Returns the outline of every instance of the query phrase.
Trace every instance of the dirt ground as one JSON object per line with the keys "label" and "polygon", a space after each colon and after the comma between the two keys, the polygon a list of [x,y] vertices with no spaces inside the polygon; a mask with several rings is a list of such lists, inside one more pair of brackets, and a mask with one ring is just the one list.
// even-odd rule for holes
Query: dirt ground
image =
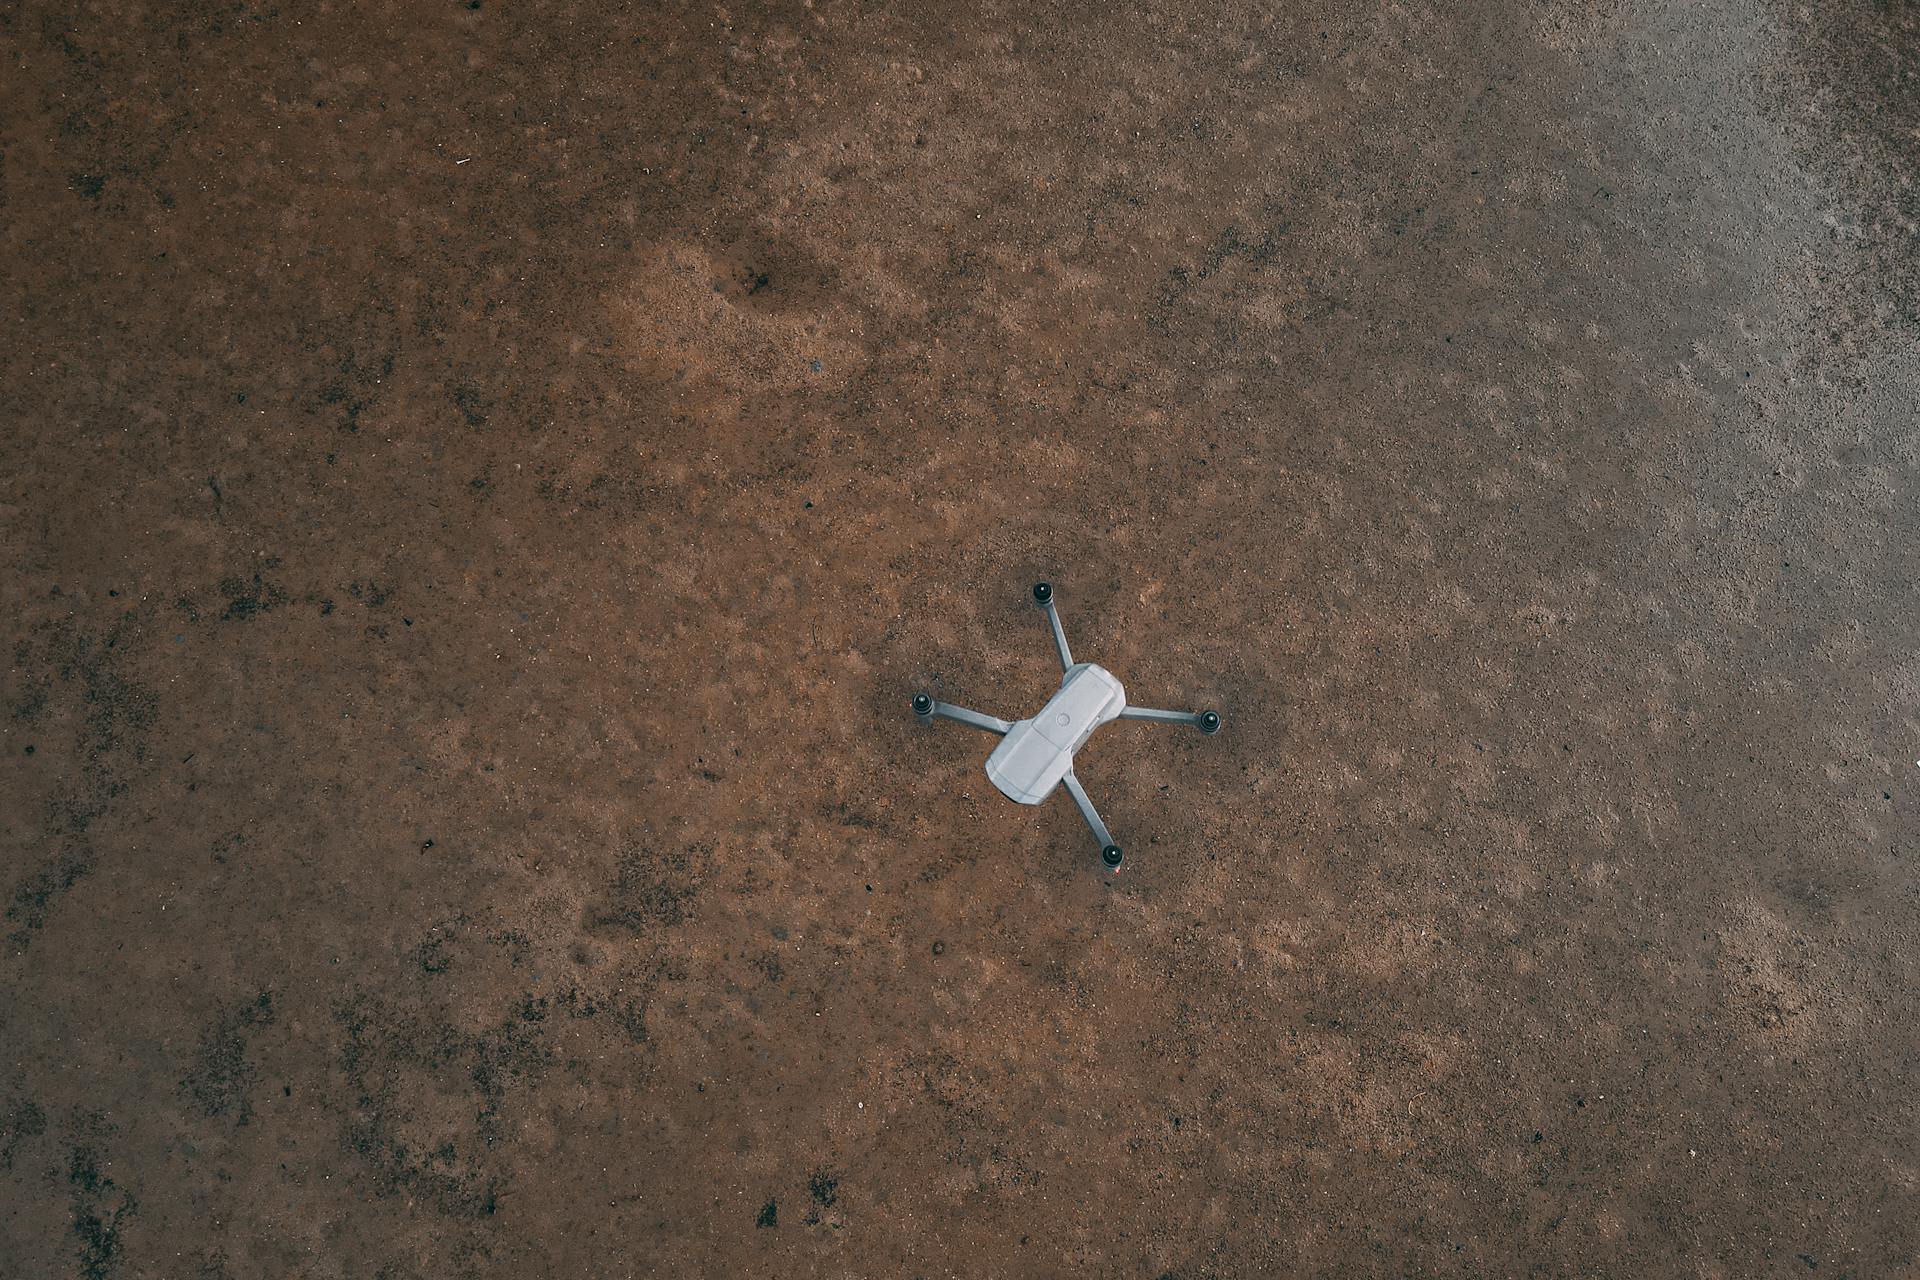
{"label": "dirt ground", "polygon": [[[777,5],[34,3],[0,5],[0,612],[9,658],[0,704],[0,1275],[24,1277],[851,1276],[1912,1276],[1920,1273],[1920,605],[1920,10],[1896,0],[1106,7]],[[1058,677],[1028,585],[1053,579],[1071,640],[1147,704],[1220,708],[1222,735],[1127,723],[1101,730],[1078,769],[1129,857],[1108,877],[1066,796],[1020,809],[985,780],[986,735],[909,715],[916,688],[1010,718],[1032,714]]]}

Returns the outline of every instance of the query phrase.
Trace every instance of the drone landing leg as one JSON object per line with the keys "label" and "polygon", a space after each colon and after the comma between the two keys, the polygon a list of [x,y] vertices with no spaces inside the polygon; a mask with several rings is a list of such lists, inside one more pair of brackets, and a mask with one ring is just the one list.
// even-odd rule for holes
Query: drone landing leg
{"label": "drone landing leg", "polygon": [[1210,735],[1217,732],[1221,726],[1221,718],[1217,712],[1209,711],[1190,713],[1131,706],[1126,706],[1119,714],[1119,718],[1166,723],[1193,725],[1204,734]]}
{"label": "drone landing leg", "polygon": [[913,706],[915,715],[924,723],[930,723],[933,718],[940,717],[949,719],[1003,736],[1011,730],[1012,725],[1007,721],[962,707],[934,700],[924,692],[914,695]]}
{"label": "drone landing leg", "polygon": [[1101,847],[1102,862],[1109,869],[1118,869],[1122,860],[1122,850],[1114,843],[1110,833],[1075,774],[1070,771],[1064,775],[1063,781],[1080,812]]}

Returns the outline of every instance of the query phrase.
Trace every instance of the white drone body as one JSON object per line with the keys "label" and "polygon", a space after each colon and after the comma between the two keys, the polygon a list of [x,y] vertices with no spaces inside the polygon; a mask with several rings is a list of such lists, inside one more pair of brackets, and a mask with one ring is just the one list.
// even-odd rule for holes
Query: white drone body
{"label": "white drone body", "polygon": [[986,760],[986,775],[1002,793],[1019,804],[1036,805],[1045,800],[1072,769],[1072,756],[1100,725],[1117,718],[1125,708],[1124,691],[1119,681],[1102,667],[1081,662],[1067,668],[1061,687],[1035,717],[1016,722]]}
{"label": "white drone body", "polygon": [[1019,804],[1038,805],[1064,783],[1100,845],[1103,865],[1117,871],[1123,856],[1072,770],[1073,756],[1099,726],[1121,718],[1193,725],[1209,736],[1219,730],[1222,718],[1214,711],[1189,713],[1128,706],[1122,683],[1103,667],[1090,663],[1073,663],[1049,583],[1035,585],[1032,597],[1047,613],[1064,674],[1060,688],[1035,716],[1014,723],[937,700],[922,691],[913,697],[914,714],[927,724],[937,715],[1001,735],[1002,739],[985,762],[988,777],[1001,792]]}

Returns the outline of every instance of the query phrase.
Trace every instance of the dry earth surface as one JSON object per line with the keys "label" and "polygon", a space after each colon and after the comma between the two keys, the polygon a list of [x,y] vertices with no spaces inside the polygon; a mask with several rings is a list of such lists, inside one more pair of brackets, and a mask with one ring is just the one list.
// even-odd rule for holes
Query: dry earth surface
{"label": "dry earth surface", "polygon": [[[1901,1],[1068,5],[121,2],[0,4],[0,626],[0,1273],[22,1277],[854,1276],[1912,1276],[1920,1266],[1920,649],[1920,11]],[[1073,643],[1147,703],[1219,707],[1223,735],[1123,723],[1096,736],[1079,769],[1130,856],[1109,878],[1066,798],[1017,809],[980,772],[988,738],[907,714],[915,688],[1010,717],[1030,714],[1057,679],[1027,585],[1053,578]]]}

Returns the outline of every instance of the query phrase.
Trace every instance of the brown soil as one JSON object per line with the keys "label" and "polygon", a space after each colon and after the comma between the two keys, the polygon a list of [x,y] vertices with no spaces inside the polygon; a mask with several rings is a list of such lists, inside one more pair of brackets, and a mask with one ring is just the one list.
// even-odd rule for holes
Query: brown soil
{"label": "brown soil", "polygon": [[[0,1273],[24,1276],[1893,1276],[1920,1268],[1920,821],[1920,14],[1898,2],[1772,8],[1752,1],[1006,8],[448,3],[359,5],[0,5],[0,611],[11,652],[0,713]],[[1066,797],[1018,809],[983,778],[986,736],[908,714],[916,688],[1010,718],[1032,713],[1057,678],[1028,584],[1051,577],[1074,645],[1150,704],[1220,708],[1222,735],[1127,723],[1101,730],[1079,770],[1129,856],[1110,878]]]}

